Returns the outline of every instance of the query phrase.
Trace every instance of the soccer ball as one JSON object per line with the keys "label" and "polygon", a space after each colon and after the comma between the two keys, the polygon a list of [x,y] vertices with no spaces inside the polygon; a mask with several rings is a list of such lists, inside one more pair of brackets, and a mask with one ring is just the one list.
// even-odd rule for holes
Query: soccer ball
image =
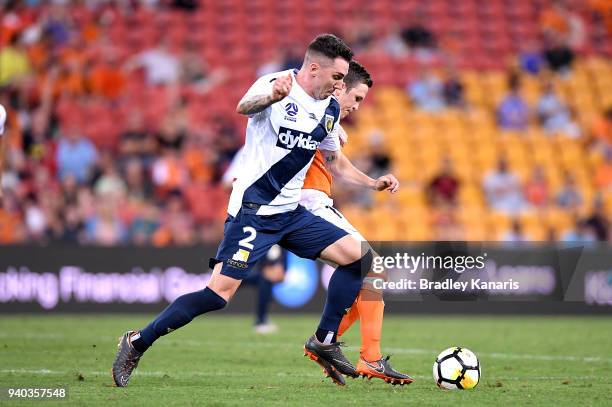
{"label": "soccer ball", "polygon": [[478,359],[474,353],[466,348],[458,347],[453,347],[445,350],[439,354],[434,363],[433,368],[433,376],[439,388],[450,390],[455,389],[473,389],[479,382],[481,374],[481,369]]}

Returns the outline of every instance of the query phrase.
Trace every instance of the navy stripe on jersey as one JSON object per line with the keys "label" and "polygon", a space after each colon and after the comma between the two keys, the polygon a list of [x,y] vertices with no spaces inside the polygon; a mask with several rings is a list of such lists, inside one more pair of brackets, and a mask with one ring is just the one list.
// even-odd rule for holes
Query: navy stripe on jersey
{"label": "navy stripe on jersey", "polygon": [[[243,195],[243,202],[266,205],[273,201],[279,194],[284,186],[304,168],[314,156],[316,149],[307,148],[315,141],[317,145],[327,137],[328,133],[325,125],[326,115],[333,116],[334,124],[338,120],[340,112],[340,107],[337,101],[332,98],[320,122],[310,134],[305,134],[299,131],[281,127],[279,130],[279,140],[276,145],[282,148],[286,148],[291,150],[286,156],[271,166],[269,170],[265,173],[250,186],[245,191]],[[309,143],[300,143],[295,138],[310,139]],[[289,138],[289,142],[280,139],[283,138]]]}

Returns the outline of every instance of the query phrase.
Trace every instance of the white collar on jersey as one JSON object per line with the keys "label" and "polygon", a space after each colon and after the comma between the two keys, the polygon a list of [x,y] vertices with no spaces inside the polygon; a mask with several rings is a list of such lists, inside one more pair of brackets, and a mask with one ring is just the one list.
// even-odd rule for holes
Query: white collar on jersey
{"label": "white collar on jersey", "polygon": [[[316,102],[320,102],[323,100],[316,99],[314,98],[305,91],[297,81],[296,76],[298,70],[294,68],[291,72],[293,80],[294,81],[292,89],[295,87],[296,91],[305,97],[311,102],[318,103]],[[323,99],[324,100],[329,100],[332,96],[327,97],[329,98]]]}

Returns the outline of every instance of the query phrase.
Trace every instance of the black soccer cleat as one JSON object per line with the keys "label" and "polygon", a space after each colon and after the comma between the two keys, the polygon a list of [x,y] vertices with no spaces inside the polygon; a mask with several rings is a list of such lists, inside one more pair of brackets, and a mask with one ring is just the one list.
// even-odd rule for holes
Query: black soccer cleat
{"label": "black soccer cleat", "polygon": [[[344,343],[342,342],[338,342],[331,344],[321,344],[313,334],[306,342],[304,346],[305,355],[325,368],[323,364],[325,362],[338,372],[347,376],[354,378],[360,377],[355,368],[343,354],[340,348]],[[335,379],[330,375],[333,381]]]}
{"label": "black soccer cleat", "polygon": [[412,383],[414,380],[409,376],[401,373],[392,368],[389,361],[389,355],[388,357],[372,362],[368,362],[361,358],[360,359],[357,368],[357,372],[363,377],[370,379],[373,377],[381,379],[388,383],[395,385],[399,384],[403,385]]}
{"label": "black soccer cleat", "polygon": [[330,363],[323,359],[318,357],[311,353],[305,352],[304,356],[308,356],[312,360],[319,364],[322,368],[323,374],[331,379],[333,383],[339,386],[343,386],[347,384],[346,383],[344,378]]}
{"label": "black soccer cleat", "polygon": [[137,351],[131,344],[129,339],[131,335],[135,334],[135,331],[129,331],[119,338],[118,349],[112,368],[112,375],[116,386],[121,387],[127,386],[130,378],[134,370],[138,365],[140,359],[143,354]]}

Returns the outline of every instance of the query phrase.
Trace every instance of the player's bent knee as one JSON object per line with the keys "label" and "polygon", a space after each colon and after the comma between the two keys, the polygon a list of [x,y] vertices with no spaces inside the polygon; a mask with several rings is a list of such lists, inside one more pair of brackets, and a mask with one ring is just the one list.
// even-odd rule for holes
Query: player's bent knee
{"label": "player's bent knee", "polygon": [[339,265],[347,265],[359,260],[363,256],[361,242],[350,235],[346,235],[322,251],[321,256],[322,260],[328,260]]}

